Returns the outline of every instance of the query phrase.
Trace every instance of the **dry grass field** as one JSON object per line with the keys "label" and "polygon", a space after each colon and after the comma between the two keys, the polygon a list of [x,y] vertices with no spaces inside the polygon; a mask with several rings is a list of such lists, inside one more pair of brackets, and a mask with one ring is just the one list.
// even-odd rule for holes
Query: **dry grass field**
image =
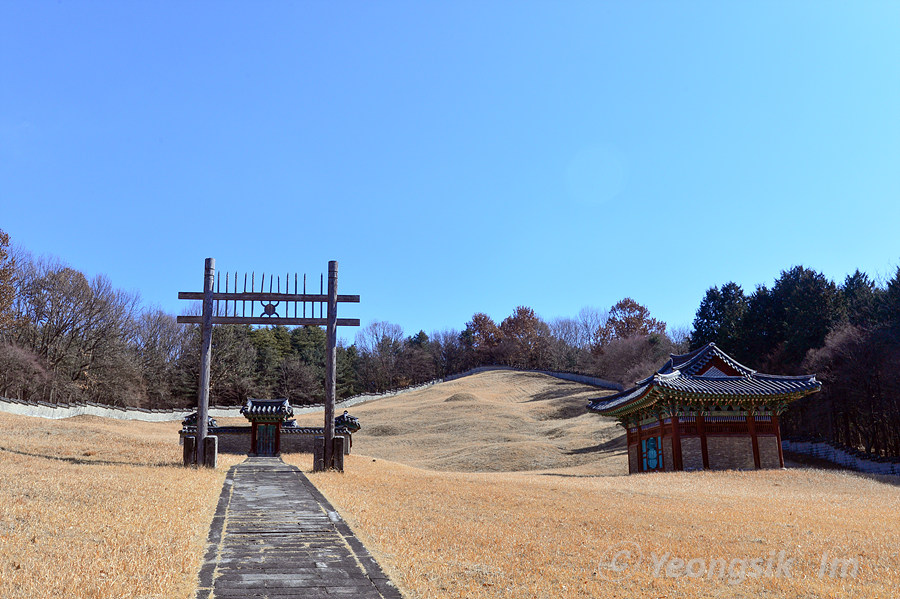
{"label": "dry grass field", "polygon": [[[597,390],[536,374],[489,372],[352,408],[362,423],[344,474],[309,474],[410,598],[491,597],[552,598],[668,597],[897,597],[900,584],[900,481],[821,470],[679,473],[626,476],[622,429],[583,410]],[[243,457],[222,454],[217,472],[181,468],[176,423],[151,424],[84,417],[55,421],[0,414],[0,597],[188,598],[195,588],[203,545],[227,467]],[[833,558],[858,560],[856,576],[840,577],[841,563],[830,573]],[[312,458],[307,453],[283,456],[308,472]],[[319,424],[321,413],[300,417],[299,421]],[[616,554],[625,568],[618,572],[608,567]],[[819,576],[821,557],[827,553],[824,576]]]}
{"label": "dry grass field", "polygon": [[[680,473],[619,476],[625,469],[620,430],[597,416],[576,411],[595,390],[537,375],[493,371],[351,409],[362,421],[345,474],[310,474],[313,481],[333,502],[409,596],[419,598],[470,597],[587,597],[900,597],[900,483],[839,472],[803,469],[780,471]],[[631,561],[620,553],[620,573],[608,567],[617,550],[631,551]],[[308,471],[310,455],[285,456]],[[852,576],[852,563],[831,560],[856,560],[858,571]],[[819,576],[823,554],[827,567]]]}
{"label": "dry grass field", "polygon": [[[556,470],[564,469],[576,474],[620,474],[626,472],[624,431],[612,421],[589,414],[585,408],[590,398],[608,393],[595,388],[538,374],[494,370],[354,407],[349,412],[359,417],[363,427],[353,438],[353,452],[433,470],[470,472]],[[309,414],[298,418],[298,422],[321,425],[321,414]]]}
{"label": "dry grass field", "polygon": [[180,468],[181,449],[176,442],[180,423],[148,423],[116,421],[84,416],[61,420],[48,420],[0,413],[0,598],[185,598],[193,596],[207,532],[224,478],[224,467],[240,460],[238,456],[223,456],[222,468],[215,472]]}

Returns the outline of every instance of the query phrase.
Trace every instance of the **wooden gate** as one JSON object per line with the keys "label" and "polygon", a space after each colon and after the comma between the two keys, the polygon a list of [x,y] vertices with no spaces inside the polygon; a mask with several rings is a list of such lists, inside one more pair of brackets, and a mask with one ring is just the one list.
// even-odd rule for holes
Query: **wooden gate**
{"label": "wooden gate", "polygon": [[[205,439],[208,434],[208,413],[212,326],[218,324],[281,325],[290,326],[309,325],[326,327],[325,431],[325,469],[333,468],[334,412],[336,381],[336,343],[338,326],[359,326],[359,319],[337,318],[337,303],[359,303],[359,295],[337,295],[338,264],[336,260],[328,262],[328,285],[325,293],[324,276],[320,275],[319,294],[307,293],[307,276],[303,274],[301,287],[299,274],[285,274],[283,291],[281,275],[263,273],[259,279],[259,289],[255,272],[241,276],[237,273],[215,274],[215,259],[207,258],[205,263],[203,292],[179,292],[178,299],[203,301],[202,314],[198,316],[178,316],[177,322],[187,324],[200,324],[202,328],[200,378],[198,397],[197,444],[196,464],[205,464]],[[242,280],[242,291],[237,291]]]}

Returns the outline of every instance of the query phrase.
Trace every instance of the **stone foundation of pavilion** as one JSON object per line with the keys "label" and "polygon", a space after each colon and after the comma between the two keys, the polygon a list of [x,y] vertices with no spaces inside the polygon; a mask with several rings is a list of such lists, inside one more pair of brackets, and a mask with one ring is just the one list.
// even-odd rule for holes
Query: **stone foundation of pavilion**
{"label": "stone foundation of pavilion", "polygon": [[685,409],[676,416],[661,418],[645,418],[640,425],[633,423],[625,426],[627,441],[629,474],[657,470],[672,471],[679,470],[725,470],[730,469],[743,470],[784,467],[778,416],[770,411],[764,410],[751,415],[745,410],[714,410],[697,412]]}

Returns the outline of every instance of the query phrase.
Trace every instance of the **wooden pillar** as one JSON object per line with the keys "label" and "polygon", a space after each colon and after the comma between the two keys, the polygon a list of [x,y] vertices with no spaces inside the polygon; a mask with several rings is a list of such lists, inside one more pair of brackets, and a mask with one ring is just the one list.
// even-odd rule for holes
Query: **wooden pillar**
{"label": "wooden pillar", "polygon": [[696,412],[696,422],[699,438],[700,436],[702,460],[704,469],[709,469],[709,455],[708,448],[705,425],[705,417],[703,413],[703,409],[702,408]]}
{"label": "wooden pillar", "polygon": [[779,418],[773,408],[771,416],[771,419],[776,435],[779,462],[780,468],[784,468],[784,459],[782,445],[782,440],[780,430],[780,425]]}
{"label": "wooden pillar", "polygon": [[751,438],[754,463],[755,469],[761,469],[761,464],[758,439],[756,429],[755,415],[751,408],[748,412],[746,417],[748,429]]}
{"label": "wooden pillar", "polygon": [[338,261],[329,261],[328,266],[328,296],[326,342],[325,412],[324,433],[325,440],[324,455],[324,465],[325,469],[333,468],[334,430],[334,417],[336,393],[336,345],[337,323],[337,293]]}
{"label": "wooden pillar", "polygon": [[205,262],[204,287],[202,305],[201,356],[200,369],[200,377],[198,397],[196,448],[197,453],[196,464],[201,465],[206,464],[205,457],[205,439],[208,433],[208,417],[209,395],[212,331],[213,303],[213,290],[215,271],[215,258],[207,258]]}
{"label": "wooden pillar", "polygon": [[626,455],[627,457],[629,474],[635,473],[632,470],[630,458],[630,451],[632,443],[632,435],[630,429],[630,425],[626,422],[622,424],[624,426],[626,434]]}
{"label": "wooden pillar", "polygon": [[257,452],[258,427],[258,423],[252,421],[251,426],[251,441],[250,448],[247,454],[256,454]]}
{"label": "wooden pillar", "polygon": [[637,417],[637,464],[639,473],[644,472],[643,463],[642,433],[641,426],[641,418],[639,414]]}
{"label": "wooden pillar", "polygon": [[677,414],[673,412],[671,420],[672,424],[672,432],[673,436],[672,440],[673,454],[673,469],[677,471],[683,471],[683,460],[681,444],[681,439],[680,422]]}

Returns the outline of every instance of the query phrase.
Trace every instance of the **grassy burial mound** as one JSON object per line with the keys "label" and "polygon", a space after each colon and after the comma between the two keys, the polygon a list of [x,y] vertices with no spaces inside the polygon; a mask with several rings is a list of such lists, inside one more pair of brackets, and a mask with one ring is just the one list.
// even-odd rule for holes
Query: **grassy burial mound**
{"label": "grassy burial mound", "polygon": [[184,469],[180,466],[181,456],[177,433],[181,423],[147,423],[82,416],[61,420],[50,420],[0,413],[0,598],[58,597],[62,598],[193,597],[207,533],[224,478],[224,468],[241,458],[228,456],[218,471]]}
{"label": "grassy burial mound", "polygon": [[[621,427],[584,411],[587,398],[598,395],[598,390],[536,374],[509,372],[488,372],[353,408],[364,428],[354,436],[354,455],[348,457],[346,474],[318,473],[310,475],[411,597],[568,597],[788,597],[889,596],[900,584],[900,560],[895,543],[900,536],[900,486],[895,479],[804,469],[745,472],[660,473],[625,476],[626,467]],[[619,574],[599,563],[624,549],[633,553]],[[857,559],[857,575],[841,577],[843,560]],[[309,471],[310,455],[290,455],[286,459]],[[322,415],[306,415],[303,421],[318,422]]]}
{"label": "grassy burial mound", "polygon": [[[354,407],[349,411],[360,418],[362,429],[353,436],[353,452],[434,470],[483,472],[568,469],[575,473],[617,474],[625,472],[624,431],[613,421],[588,413],[585,407],[590,399],[609,393],[596,388],[539,374],[508,371],[490,371]],[[310,414],[298,418],[298,422],[321,425],[321,414]]]}

